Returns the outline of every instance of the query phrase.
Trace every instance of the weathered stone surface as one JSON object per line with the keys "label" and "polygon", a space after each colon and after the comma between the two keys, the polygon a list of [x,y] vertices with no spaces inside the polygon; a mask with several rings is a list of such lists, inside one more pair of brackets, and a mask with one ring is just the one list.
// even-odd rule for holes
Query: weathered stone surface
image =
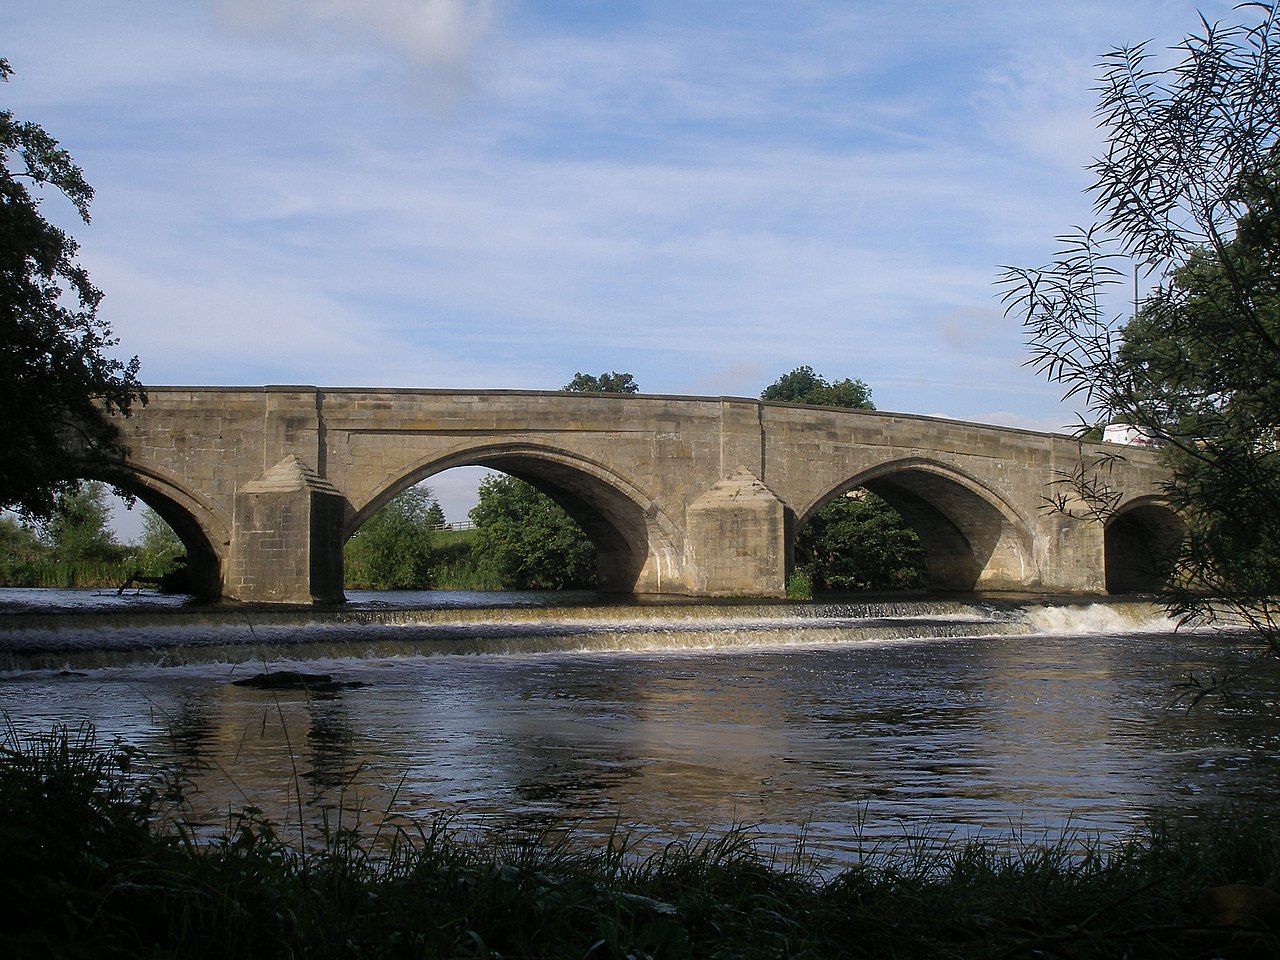
{"label": "weathered stone surface", "polygon": [[343,599],[341,544],[343,506],[340,493],[291,453],[257,479],[245,483],[234,496],[234,536],[228,564],[226,593],[238,599],[271,602],[306,603],[314,601],[336,602]]}
{"label": "weathered stone surface", "polygon": [[689,506],[687,513],[688,574],[691,593],[703,596],[737,596],[748,592],[744,587],[748,585],[760,596],[778,596],[785,593],[785,507],[773,492],[746,467],[739,467],[732,475],[720,480]]}
{"label": "weathered stone surface", "polygon": [[1160,505],[1160,483],[1166,475],[1151,452],[1128,447],[1107,476],[1125,512],[1141,517],[1111,543],[1102,524],[1073,519],[1043,508],[1055,481],[1085,458],[1118,448],[1079,443],[1067,437],[899,414],[763,403],[747,399],[500,391],[389,390],[276,386],[249,388],[149,387],[150,403],[121,424],[131,454],[124,468],[137,492],[176,528],[210,583],[232,598],[301,602],[341,597],[341,544],[398,491],[443,470],[467,464],[487,465],[527,480],[549,492],[575,516],[599,548],[601,581],[613,590],[711,595],[782,595],[796,533],[816,508],[848,489],[865,486],[890,502],[913,524],[927,548],[931,581],[936,588],[1102,592],[1109,565],[1127,567],[1135,538],[1167,536],[1177,523]]}

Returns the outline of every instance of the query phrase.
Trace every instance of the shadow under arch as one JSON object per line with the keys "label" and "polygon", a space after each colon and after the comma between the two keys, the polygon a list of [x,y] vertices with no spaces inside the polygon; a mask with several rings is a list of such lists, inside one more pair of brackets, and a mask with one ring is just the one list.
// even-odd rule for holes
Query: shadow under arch
{"label": "shadow under arch", "polygon": [[1105,584],[1107,592],[1112,594],[1160,592],[1169,586],[1177,553],[1186,536],[1186,522],[1166,502],[1156,497],[1144,497],[1122,505],[1107,519],[1104,530]]}
{"label": "shadow under arch", "polygon": [[925,551],[927,584],[931,590],[956,591],[1023,589],[1039,583],[1039,572],[1032,558],[1031,536],[1017,514],[1002,497],[984,485],[946,465],[919,457],[881,464],[837,486],[807,508],[798,519],[789,541],[793,544],[802,525],[829,501],[855,488],[864,488],[887,502],[917,534]]}
{"label": "shadow under arch", "polygon": [[223,579],[222,572],[230,538],[227,525],[184,489],[157,472],[127,464],[87,474],[86,478],[106,481],[127,494],[133,495],[154,511],[167,523],[182,542],[186,552],[185,570],[174,588],[203,600],[212,600],[221,597]]}
{"label": "shadow under arch", "polygon": [[596,461],[552,447],[533,444],[503,443],[471,449],[421,463],[379,492],[350,518],[343,532],[344,542],[394,495],[434,475],[460,466],[481,466],[500,471],[532,485],[552,499],[570,515],[596,547],[599,589],[606,592],[637,593],[677,592],[684,589],[678,544],[683,542],[677,528],[652,498],[613,470]]}

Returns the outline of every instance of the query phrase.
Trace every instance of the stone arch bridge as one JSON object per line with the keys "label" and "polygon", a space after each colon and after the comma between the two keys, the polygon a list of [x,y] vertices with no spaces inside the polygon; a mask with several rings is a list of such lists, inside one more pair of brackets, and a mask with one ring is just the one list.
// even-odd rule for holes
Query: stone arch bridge
{"label": "stone arch bridge", "polygon": [[401,490],[449,467],[488,466],[533,483],[565,507],[597,545],[602,588],[621,592],[774,597],[784,595],[795,535],[810,515],[830,499],[860,486],[892,504],[921,536],[933,589],[1091,593],[1147,586],[1140,571],[1142,554],[1178,526],[1159,499],[1163,471],[1151,452],[1128,447],[1106,477],[1119,507],[1106,525],[1044,508],[1056,480],[1105,448],[1061,436],[893,413],[767,403],[747,399],[637,395],[268,386],[248,388],[150,387],[148,404],[120,423],[129,457],[103,475],[159,511],[187,545],[189,567],[203,592],[252,602],[331,602],[343,599],[342,546],[364,521]]}

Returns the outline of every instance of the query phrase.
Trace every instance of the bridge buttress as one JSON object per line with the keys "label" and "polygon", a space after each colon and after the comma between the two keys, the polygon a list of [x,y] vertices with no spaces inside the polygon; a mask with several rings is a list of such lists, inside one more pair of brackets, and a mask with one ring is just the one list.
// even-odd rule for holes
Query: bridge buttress
{"label": "bridge buttress", "polygon": [[785,507],[772,490],[745,467],[739,467],[732,475],[719,481],[688,507],[686,517],[686,582],[694,596],[785,596],[786,546]]}
{"label": "bridge buttress", "polygon": [[234,599],[246,601],[295,603],[340,602],[344,599],[341,537],[344,502],[338,491],[291,454],[254,481],[245,484],[235,493],[232,546],[224,590]]}
{"label": "bridge buttress", "polygon": [[245,601],[302,603],[343,601],[342,529],[345,498],[324,476],[325,459],[322,391],[313,386],[269,386],[262,389],[260,436],[261,474],[236,486],[232,495],[232,531],[223,589],[229,597]]}

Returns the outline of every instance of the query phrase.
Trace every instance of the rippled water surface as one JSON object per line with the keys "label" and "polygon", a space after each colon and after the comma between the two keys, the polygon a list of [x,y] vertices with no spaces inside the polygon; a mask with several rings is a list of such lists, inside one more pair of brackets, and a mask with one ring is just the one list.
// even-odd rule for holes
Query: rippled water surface
{"label": "rippled water surface", "polygon": [[[785,848],[803,831],[809,847],[838,860],[862,841],[923,830],[1004,836],[1013,828],[1054,835],[1065,828],[1119,835],[1156,807],[1275,801],[1280,793],[1280,672],[1235,639],[1194,632],[1175,634],[1152,607],[909,602],[883,605],[566,607],[514,596],[498,611],[454,598],[449,608],[420,597],[362,596],[356,608],[330,613],[229,613],[136,606],[102,615],[90,599],[0,591],[0,706],[20,731],[85,720],[179,766],[192,783],[192,817],[213,825],[249,802],[278,819],[375,823],[386,815],[450,814],[461,826],[497,823],[607,834],[617,825],[663,840],[748,823]],[[326,673],[348,685],[322,692],[257,690],[232,683],[268,668]],[[1234,698],[1186,710],[1173,702],[1188,675],[1205,680],[1253,665]]]}

